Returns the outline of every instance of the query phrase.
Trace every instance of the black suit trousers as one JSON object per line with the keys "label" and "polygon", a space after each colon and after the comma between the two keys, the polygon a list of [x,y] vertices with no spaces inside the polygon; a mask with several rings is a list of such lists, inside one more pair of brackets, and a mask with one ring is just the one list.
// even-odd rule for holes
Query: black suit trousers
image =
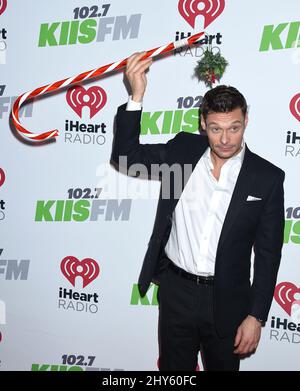
{"label": "black suit trousers", "polygon": [[170,371],[174,370],[179,371],[195,371],[197,366],[199,352],[201,352],[202,360],[205,370],[212,371],[235,371],[239,370],[239,356],[233,353],[235,335],[224,338],[220,338],[216,332],[214,323],[213,306],[213,285],[198,284],[194,281],[188,280],[174,272],[173,269],[168,268],[162,273],[158,291],[159,313],[159,347],[160,351],[159,368],[162,371]]}

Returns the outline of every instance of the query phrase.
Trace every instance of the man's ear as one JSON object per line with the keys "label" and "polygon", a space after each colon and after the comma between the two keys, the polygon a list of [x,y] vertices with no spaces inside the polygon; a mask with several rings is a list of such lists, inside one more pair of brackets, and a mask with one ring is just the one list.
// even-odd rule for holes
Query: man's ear
{"label": "man's ear", "polygon": [[247,127],[248,121],[249,117],[248,119],[248,113],[246,113],[245,116],[245,127]]}
{"label": "man's ear", "polygon": [[200,117],[202,131],[203,129],[205,132],[206,128],[206,124],[203,116],[202,113]]}

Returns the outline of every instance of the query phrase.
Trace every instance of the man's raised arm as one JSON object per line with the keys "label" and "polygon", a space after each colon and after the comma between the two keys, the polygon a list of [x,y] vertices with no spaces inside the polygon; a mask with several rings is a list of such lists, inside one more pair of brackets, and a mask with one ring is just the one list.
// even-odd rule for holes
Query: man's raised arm
{"label": "man's raised arm", "polygon": [[166,143],[146,144],[140,144],[139,140],[141,123],[141,113],[142,103],[146,88],[147,83],[146,72],[152,63],[152,59],[140,60],[145,53],[136,53],[129,57],[125,73],[131,89],[131,95],[127,104],[121,105],[118,109],[116,119],[116,130],[115,132],[111,158],[117,165],[128,169],[134,164],[143,164],[150,175],[152,164],[158,165],[166,162],[169,148],[175,138],[173,138]]}

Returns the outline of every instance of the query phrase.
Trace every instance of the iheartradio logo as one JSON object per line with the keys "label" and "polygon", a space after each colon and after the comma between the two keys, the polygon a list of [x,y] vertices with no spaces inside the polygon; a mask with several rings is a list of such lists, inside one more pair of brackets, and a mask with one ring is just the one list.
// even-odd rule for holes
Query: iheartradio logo
{"label": "iheartradio logo", "polygon": [[179,0],[178,5],[178,10],[180,14],[187,22],[192,28],[195,28],[195,22],[198,15],[202,15],[204,18],[204,30],[208,26],[223,12],[225,5],[225,0]]}
{"label": "iheartradio logo", "polygon": [[298,93],[291,99],[289,107],[292,114],[300,123],[300,93]]}
{"label": "iheartradio logo", "polygon": [[82,119],[82,111],[83,107],[87,106],[90,110],[90,119],[94,117],[105,105],[107,101],[107,95],[104,89],[98,86],[93,86],[87,89],[79,85],[75,85],[77,86],[72,87],[67,91],[66,98],[68,104],[75,112]]}
{"label": "iheartradio logo", "polygon": [[7,0],[0,0],[0,14],[1,16],[2,12],[3,14],[7,6]]}
{"label": "iheartradio logo", "polygon": [[98,263],[94,259],[90,258],[86,258],[80,261],[79,259],[73,256],[66,256],[62,261],[60,267],[63,274],[75,288],[75,283],[76,277],[81,277],[83,282],[83,289],[94,280],[98,277],[100,270]]}
{"label": "iheartradio logo", "polygon": [[290,282],[282,282],[275,287],[274,297],[276,301],[281,307],[292,319],[295,323],[300,322],[300,290],[297,286]]}
{"label": "iheartradio logo", "polygon": [[5,180],[5,174],[4,170],[0,168],[0,187],[4,184]]}

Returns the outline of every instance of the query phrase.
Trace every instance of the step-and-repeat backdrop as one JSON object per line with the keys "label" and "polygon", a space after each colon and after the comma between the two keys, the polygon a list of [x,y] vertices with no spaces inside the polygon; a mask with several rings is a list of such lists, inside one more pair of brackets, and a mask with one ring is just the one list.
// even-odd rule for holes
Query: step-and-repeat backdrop
{"label": "step-and-repeat backdrop", "polygon": [[[299,170],[300,140],[300,9],[298,0],[273,1],[204,0],[128,1],[114,0],[24,1],[0,0],[0,299],[0,369],[38,371],[139,370],[158,370],[157,318],[158,312],[157,287],[153,284],[144,298],[139,297],[136,283],[153,225],[160,185],[158,181],[148,181],[124,175],[110,164],[110,159],[116,110],[128,97],[123,74],[119,72],[27,103],[21,111],[20,122],[35,134],[58,128],[59,134],[55,142],[35,145],[21,139],[10,122],[10,112],[16,97],[26,91],[124,58],[135,52],[159,46],[205,29],[206,35],[201,46],[179,49],[171,55],[154,62],[148,75],[148,86],[145,98],[140,139],[142,143],[168,142],[179,131],[198,133],[198,108],[207,87],[194,76],[194,69],[208,45],[216,54],[219,50],[229,63],[221,83],[236,86],[248,99],[250,119],[245,138],[250,149],[286,171],[285,192],[286,220],[282,261],[270,314],[256,354],[242,361],[241,370],[299,370],[300,328],[300,274],[299,261],[300,227]],[[200,356],[198,370],[203,370]]]}

